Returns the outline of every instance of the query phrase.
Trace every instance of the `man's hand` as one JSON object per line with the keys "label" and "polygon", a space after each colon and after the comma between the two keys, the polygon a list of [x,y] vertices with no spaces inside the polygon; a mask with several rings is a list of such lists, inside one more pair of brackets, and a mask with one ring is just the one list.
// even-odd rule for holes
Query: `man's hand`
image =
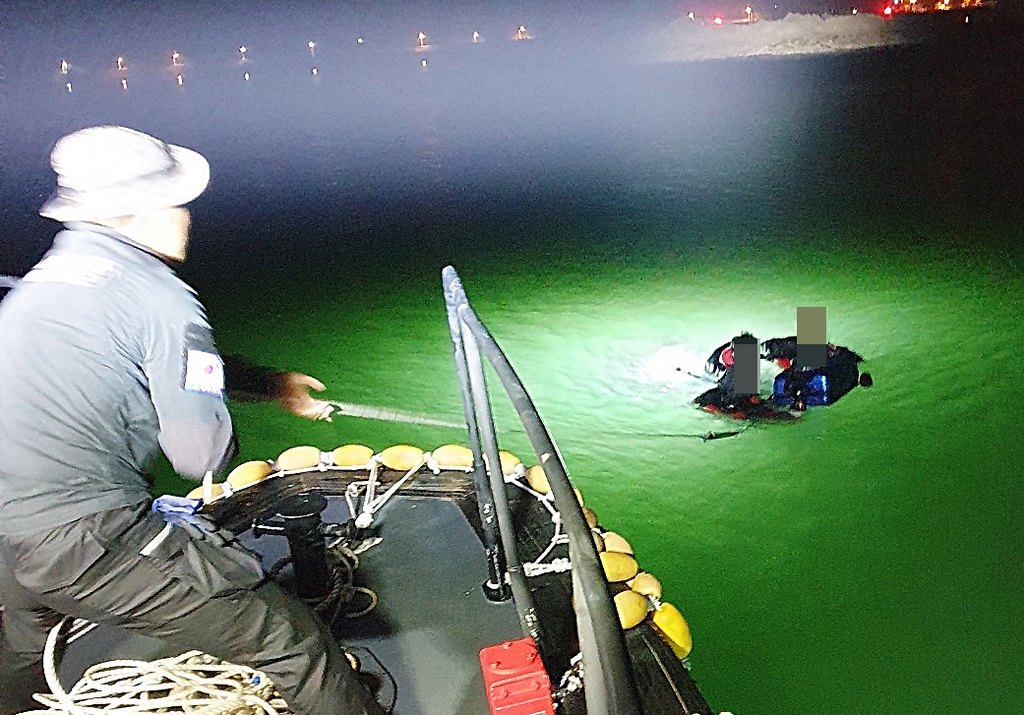
{"label": "man's hand", "polygon": [[307,375],[296,373],[277,373],[272,377],[273,396],[282,408],[295,415],[309,419],[331,421],[331,415],[335,409],[334,405],[328,402],[314,398],[310,393],[311,389],[320,392],[326,390],[325,385],[315,378]]}

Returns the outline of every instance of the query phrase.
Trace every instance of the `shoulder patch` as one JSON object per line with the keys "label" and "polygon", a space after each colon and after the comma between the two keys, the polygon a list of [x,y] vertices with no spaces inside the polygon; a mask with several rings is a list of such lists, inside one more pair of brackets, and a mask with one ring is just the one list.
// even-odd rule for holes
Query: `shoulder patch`
{"label": "shoulder patch", "polygon": [[182,388],[187,392],[223,397],[224,387],[224,373],[223,362],[214,345],[211,331],[208,327],[197,324],[189,324],[184,332]]}

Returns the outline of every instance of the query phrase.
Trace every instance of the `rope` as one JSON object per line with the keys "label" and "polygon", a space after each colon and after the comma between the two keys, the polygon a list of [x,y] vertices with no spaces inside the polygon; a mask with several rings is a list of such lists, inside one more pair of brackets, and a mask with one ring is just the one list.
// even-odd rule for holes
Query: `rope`
{"label": "rope", "polygon": [[64,628],[74,620],[67,617],[48,633],[44,654],[44,672],[52,694],[35,694],[34,698],[49,709],[31,711],[22,715],[51,715],[56,712],[72,715],[173,715],[180,712],[189,715],[284,715],[291,712],[266,675],[250,668],[229,663],[197,651],[191,651],[175,657],[152,661],[118,660],[96,665],[88,669],[70,691],[63,690],[56,672],[58,647]]}
{"label": "rope", "polygon": [[[316,599],[304,599],[329,626],[341,616],[348,618],[357,618],[367,614],[376,607],[378,600],[376,593],[368,588],[354,585],[354,575],[359,563],[357,555],[349,548],[340,544],[328,548],[327,554],[332,566],[331,572],[332,582],[331,590],[324,596]],[[285,566],[293,562],[290,555],[281,559],[267,571],[267,577],[276,580]],[[359,592],[368,598],[368,605],[357,611],[345,610]]]}
{"label": "rope", "polygon": [[391,409],[379,408],[370,406],[330,401],[326,401],[342,415],[353,417],[373,419],[385,421],[465,429],[466,425],[462,423],[443,420],[434,417]]}

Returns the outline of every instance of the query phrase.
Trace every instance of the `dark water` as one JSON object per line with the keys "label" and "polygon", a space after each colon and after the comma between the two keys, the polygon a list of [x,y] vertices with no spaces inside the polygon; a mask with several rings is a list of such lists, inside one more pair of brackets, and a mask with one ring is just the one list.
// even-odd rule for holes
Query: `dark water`
{"label": "dark water", "polygon": [[[207,303],[222,348],[323,378],[333,399],[459,418],[459,407],[438,280],[442,265],[456,264],[475,303],[530,388],[574,476],[604,525],[630,537],[642,566],[659,576],[694,631],[693,671],[714,707],[740,714],[884,712],[1013,712],[1024,695],[1020,493],[1021,269],[1024,54],[1017,29],[989,16],[972,24],[933,23],[924,43],[827,54],[656,64],[645,61],[644,22],[593,40],[608,17],[538,15],[528,44],[507,41],[521,19],[503,8],[452,11],[434,25],[431,51],[413,52],[415,33],[432,19],[423,6],[386,17],[356,5],[335,16],[175,16],[159,5],[133,26],[107,14],[39,25],[8,23],[0,63],[1,270],[22,273],[45,248],[55,227],[33,215],[53,184],[45,156],[58,135],[103,121],[128,124],[202,151],[214,167],[210,190],[193,204],[195,235],[184,273]],[[864,353],[877,384],[779,430],[760,426],[734,438],[705,444],[689,435],[733,427],[686,407],[699,385],[652,369],[661,348],[689,367],[739,329],[765,337],[792,333],[800,305],[826,305],[831,338]],[[311,425],[261,405],[235,405],[244,459],[269,458],[294,444],[416,444],[426,449],[465,437],[451,430],[351,419]],[[129,58],[129,90],[123,91],[112,59],[121,51]],[[181,88],[167,58],[176,47],[186,57]],[[505,445],[529,462],[522,434],[508,430]],[[68,55],[74,91],[56,67]],[[237,62],[242,42],[251,44],[248,63]],[[163,473],[165,489],[187,489]],[[304,45],[320,36],[315,57]],[[486,42],[467,42],[477,28]]]}

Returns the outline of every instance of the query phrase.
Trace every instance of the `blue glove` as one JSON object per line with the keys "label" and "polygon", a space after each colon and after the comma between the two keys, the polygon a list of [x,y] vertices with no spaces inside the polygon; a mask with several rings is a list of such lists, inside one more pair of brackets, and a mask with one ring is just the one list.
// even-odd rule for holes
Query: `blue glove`
{"label": "blue glove", "polygon": [[192,499],[168,495],[164,495],[155,499],[152,504],[151,510],[162,515],[165,520],[171,523],[177,520],[192,521],[192,517],[199,511],[203,504],[202,499]]}
{"label": "blue glove", "polygon": [[152,504],[151,511],[160,515],[168,524],[182,528],[196,538],[221,543],[225,543],[229,540],[225,535],[220,533],[216,524],[198,512],[203,505],[203,500],[164,495],[155,499]]}

